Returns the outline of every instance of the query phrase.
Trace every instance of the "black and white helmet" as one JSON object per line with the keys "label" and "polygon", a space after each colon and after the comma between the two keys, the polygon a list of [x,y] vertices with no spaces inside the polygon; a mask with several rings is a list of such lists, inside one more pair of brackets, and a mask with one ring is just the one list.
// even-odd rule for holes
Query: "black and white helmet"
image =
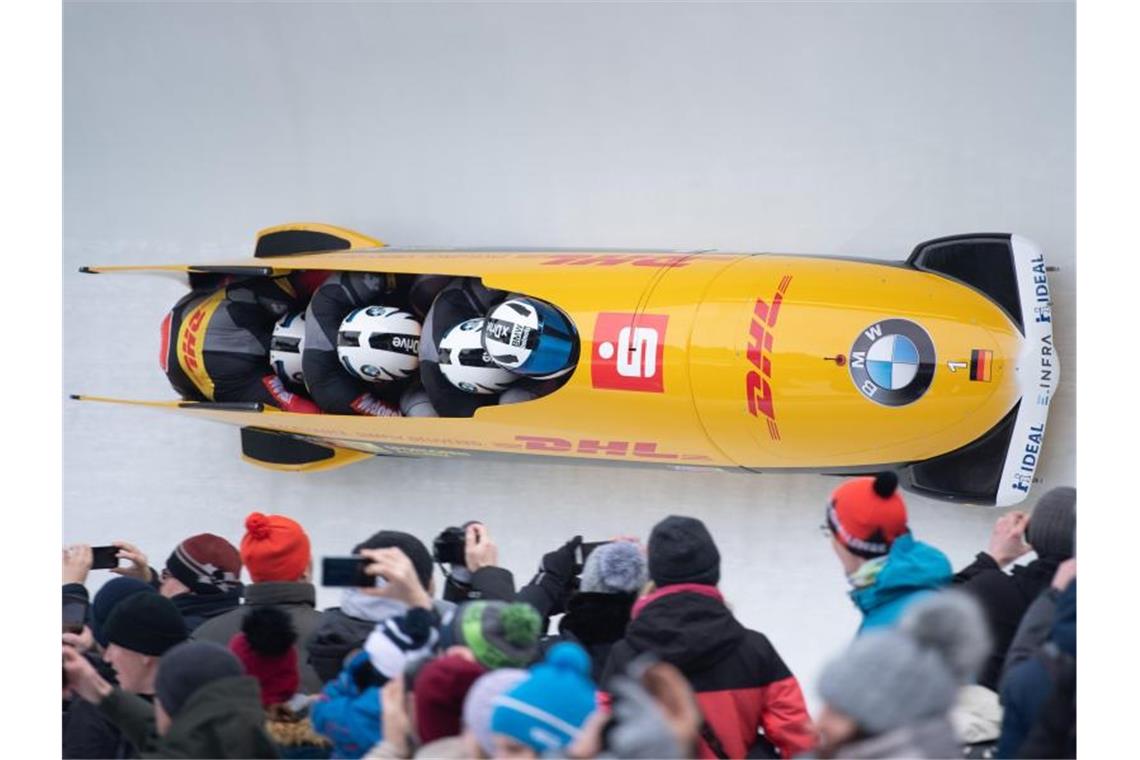
{"label": "black and white helmet", "polygon": [[419,365],[419,346],[422,325],[412,315],[397,308],[383,305],[374,305],[355,309],[343,320],[337,334],[337,353],[342,364],[348,372],[368,382],[381,383],[403,379],[415,372]]}
{"label": "black and white helmet", "polygon": [[305,339],[305,312],[299,312],[294,314],[287,314],[275,323],[271,337],[269,359],[272,367],[281,380],[303,387],[302,358]]}
{"label": "black and white helmet", "polygon": [[438,346],[439,356],[438,366],[446,379],[457,388],[471,394],[491,394],[501,392],[519,377],[515,374],[495,364],[483,346],[483,330],[486,321],[482,318],[473,318],[451,328],[445,333]]}

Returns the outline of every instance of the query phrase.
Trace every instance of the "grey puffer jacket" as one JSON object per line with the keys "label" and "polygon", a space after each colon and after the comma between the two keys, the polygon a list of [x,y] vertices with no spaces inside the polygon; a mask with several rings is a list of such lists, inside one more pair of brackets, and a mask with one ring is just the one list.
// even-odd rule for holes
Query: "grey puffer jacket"
{"label": "grey puffer jacket", "polygon": [[946,716],[939,716],[898,728],[880,735],[850,743],[841,747],[836,756],[845,758],[868,759],[907,758],[958,758],[962,756],[962,749],[955,736],[953,727]]}

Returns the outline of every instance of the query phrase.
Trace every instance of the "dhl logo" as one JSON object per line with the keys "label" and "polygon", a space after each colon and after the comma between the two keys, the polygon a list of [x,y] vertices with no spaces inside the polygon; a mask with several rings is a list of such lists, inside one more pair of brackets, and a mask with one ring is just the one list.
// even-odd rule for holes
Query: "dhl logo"
{"label": "dhl logo", "polygon": [[596,266],[607,267],[629,265],[640,267],[675,268],[685,267],[691,256],[687,254],[599,254],[585,255],[579,254],[553,255],[542,262],[542,266]]}
{"label": "dhl logo", "polygon": [[194,385],[209,399],[213,400],[214,386],[205,366],[203,354],[206,330],[211,317],[224,297],[225,289],[221,289],[191,310],[181,326],[177,338],[177,356],[179,364]]}
{"label": "dhl logo", "polygon": [[538,451],[600,455],[612,457],[630,457],[644,459],[656,459],[690,461],[710,460],[707,455],[684,454],[658,450],[658,443],[648,441],[604,441],[592,439],[583,439],[575,441],[555,437],[516,435],[514,438],[517,443],[494,443],[497,447],[515,449],[521,448],[531,451]]}
{"label": "dhl logo", "polygon": [[200,364],[197,357],[199,341],[199,334],[206,315],[206,308],[199,306],[191,315],[184,330],[180,350],[187,373],[196,373],[200,371]]}
{"label": "dhl logo", "polygon": [[781,279],[770,303],[761,298],[756,299],[750,326],[747,356],[753,367],[746,375],[746,396],[749,413],[757,417],[763,415],[767,423],[769,434],[772,440],[780,440],[772,390],[772,364],[773,334],[782,302],[793,276],[787,275]]}

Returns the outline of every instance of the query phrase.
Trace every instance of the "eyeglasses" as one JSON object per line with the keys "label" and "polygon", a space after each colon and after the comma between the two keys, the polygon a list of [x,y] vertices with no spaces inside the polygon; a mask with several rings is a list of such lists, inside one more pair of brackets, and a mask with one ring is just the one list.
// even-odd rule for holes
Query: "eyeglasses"
{"label": "eyeglasses", "polygon": [[822,522],[818,527],[821,535],[826,538],[832,538],[834,534],[830,526],[826,522]]}

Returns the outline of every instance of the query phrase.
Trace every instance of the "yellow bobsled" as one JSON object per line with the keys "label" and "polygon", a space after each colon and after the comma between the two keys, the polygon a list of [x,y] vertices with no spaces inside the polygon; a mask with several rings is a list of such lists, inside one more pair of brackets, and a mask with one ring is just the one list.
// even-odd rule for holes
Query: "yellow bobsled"
{"label": "yellow bobsled", "polygon": [[241,426],[245,458],[277,469],[320,470],[372,455],[440,457],[486,455],[759,471],[787,470],[854,473],[896,469],[905,488],[937,498],[1003,506],[1024,500],[1030,488],[1044,437],[1048,407],[1059,378],[1053,343],[1048,278],[1043,254],[1035,243],[1014,234],[972,234],[921,243],[904,263],[770,254],[519,250],[414,250],[390,248],[372,238],[328,225],[292,224],[261,231],[254,260],[226,264],[147,267],[84,267],[87,272],[164,271],[195,281],[217,275],[265,276],[306,269],[453,275],[480,278],[487,287],[531,295],[556,305],[571,319],[581,339],[580,359],[568,381],[553,394],[522,403],[485,407],[466,418],[390,418],[291,414],[258,405],[181,402],[143,402]]}

